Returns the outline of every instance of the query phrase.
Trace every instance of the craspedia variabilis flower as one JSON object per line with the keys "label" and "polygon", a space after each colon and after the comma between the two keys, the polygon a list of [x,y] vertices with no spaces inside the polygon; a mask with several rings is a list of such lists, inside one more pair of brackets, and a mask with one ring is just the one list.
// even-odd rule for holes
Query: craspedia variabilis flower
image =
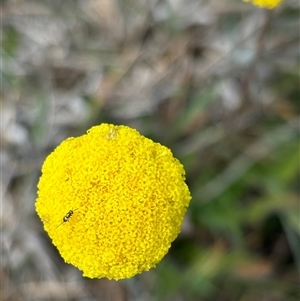
{"label": "craspedia variabilis flower", "polygon": [[278,6],[280,5],[283,0],[242,0],[245,2],[250,2],[254,5],[262,8],[273,9]]}
{"label": "craspedia variabilis flower", "polygon": [[183,219],[191,198],[189,190],[185,182],[184,169],[168,148],[141,135],[134,129],[124,126],[104,124],[91,128],[85,135],[75,138],[70,138],[61,143],[45,160],[38,186],[38,197],[36,201],[36,210],[53,242],[66,262],[78,267],[86,277],[117,279],[129,278],[153,267],[162,259],[179,233]]}

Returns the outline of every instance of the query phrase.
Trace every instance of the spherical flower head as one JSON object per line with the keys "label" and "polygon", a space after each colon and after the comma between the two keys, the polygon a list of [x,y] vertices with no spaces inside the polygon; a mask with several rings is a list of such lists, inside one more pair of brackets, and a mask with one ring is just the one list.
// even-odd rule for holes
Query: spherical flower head
{"label": "spherical flower head", "polygon": [[272,9],[280,5],[283,0],[242,0],[245,2],[250,2],[256,6],[263,8]]}
{"label": "spherical flower head", "polygon": [[85,277],[100,278],[119,279],[128,278],[154,267],[167,253],[172,241],[178,236],[183,219],[191,198],[189,190],[185,182],[184,169],[168,148],[141,135],[134,129],[124,126],[104,124],[91,128],[85,135],[75,138],[70,138],[61,143],[45,160],[38,186],[38,197],[36,201],[36,210],[53,242],[66,262],[72,264],[82,270]]}

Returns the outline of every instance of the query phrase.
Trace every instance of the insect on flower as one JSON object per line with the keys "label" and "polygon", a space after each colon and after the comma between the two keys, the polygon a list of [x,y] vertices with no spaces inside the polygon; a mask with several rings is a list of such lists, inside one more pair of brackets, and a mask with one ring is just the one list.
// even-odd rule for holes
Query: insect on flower
{"label": "insect on flower", "polygon": [[63,218],[63,220],[56,228],[56,229],[65,222],[68,222],[69,221],[75,210],[76,210],[79,208],[75,208],[77,209],[74,209],[74,211],[72,210],[71,210],[68,212],[67,213]]}
{"label": "insect on flower", "polygon": [[36,201],[37,214],[42,218],[49,214],[50,222],[43,222],[45,229],[64,260],[79,268],[85,277],[93,278],[126,279],[153,268],[167,253],[171,244],[178,235],[191,197],[189,189],[185,182],[185,171],[183,165],[173,155],[170,149],[147,138],[134,129],[123,125],[101,124],[90,129],[83,136],[66,139],[46,158],[42,168],[42,174],[38,184],[38,197]]}

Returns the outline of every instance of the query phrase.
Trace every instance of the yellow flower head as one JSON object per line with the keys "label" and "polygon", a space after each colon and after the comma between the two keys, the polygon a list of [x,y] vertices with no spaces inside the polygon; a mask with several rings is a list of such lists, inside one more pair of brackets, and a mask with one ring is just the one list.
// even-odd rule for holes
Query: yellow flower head
{"label": "yellow flower head", "polygon": [[164,256],[179,233],[183,218],[191,198],[188,187],[185,183],[184,168],[173,156],[169,149],[142,136],[135,130],[126,126],[116,126],[108,124],[103,124],[91,128],[85,135],[75,138],[70,138],[61,143],[45,160],[38,186],[38,197],[36,201],[36,210],[53,242],[66,262],[78,267],[86,277],[117,279],[128,278],[154,267]]}
{"label": "yellow flower head", "polygon": [[256,6],[269,9],[273,9],[278,6],[280,5],[280,3],[284,0],[242,0],[245,2],[251,2]]}

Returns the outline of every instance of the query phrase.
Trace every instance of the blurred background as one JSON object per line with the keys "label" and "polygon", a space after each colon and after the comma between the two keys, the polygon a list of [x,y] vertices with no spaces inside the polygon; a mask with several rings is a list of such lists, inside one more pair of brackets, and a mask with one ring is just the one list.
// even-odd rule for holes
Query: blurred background
{"label": "blurred background", "polygon": [[[1,0],[2,51],[1,78],[1,299],[7,301],[66,300],[83,301],[160,301],[286,301],[299,300],[300,236],[299,207],[299,95],[299,1],[286,1],[277,9],[270,11],[258,8],[238,0],[42,0]],[[35,211],[36,187],[44,159],[65,137],[83,135],[90,127],[105,122],[128,125],[137,129],[144,135],[169,147],[185,166],[187,179],[193,198],[179,236],[166,256],[156,268],[128,280],[114,281],[82,278],[80,271],[64,262],[44,231]]]}

